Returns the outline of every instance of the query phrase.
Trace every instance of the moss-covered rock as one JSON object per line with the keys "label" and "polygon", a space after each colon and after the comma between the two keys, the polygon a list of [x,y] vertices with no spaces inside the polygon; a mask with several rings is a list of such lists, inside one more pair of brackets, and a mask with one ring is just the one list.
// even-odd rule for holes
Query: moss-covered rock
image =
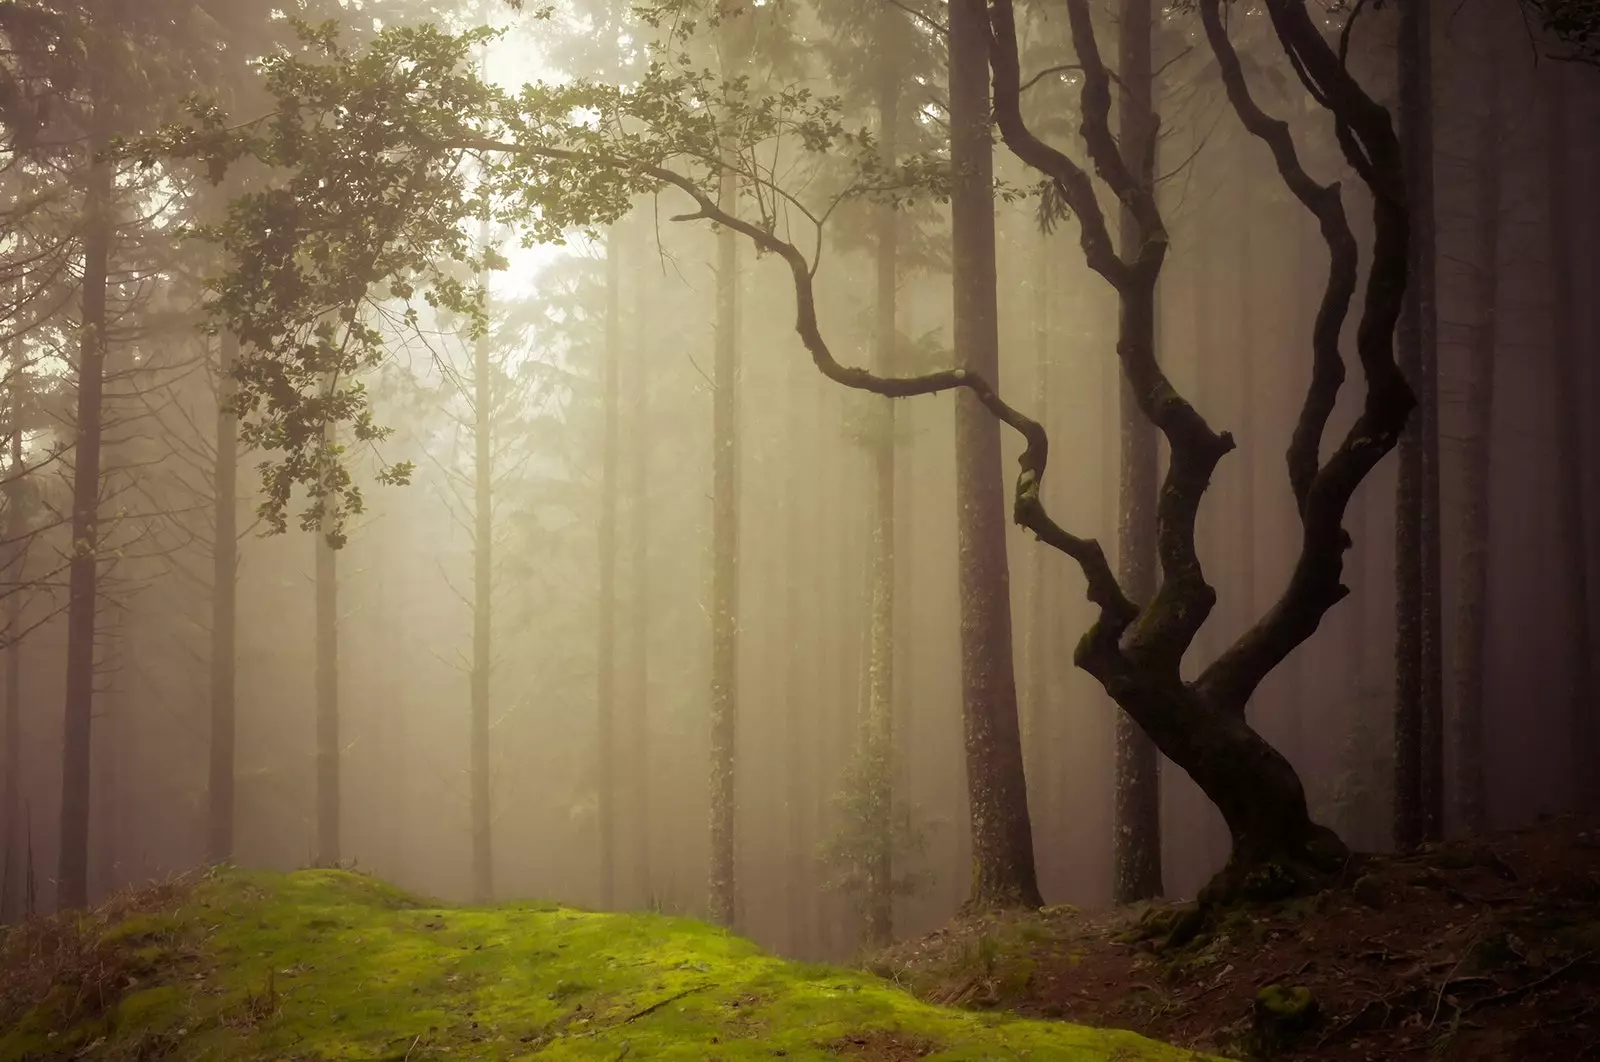
{"label": "moss-covered rock", "polygon": [[[114,924],[96,923],[94,947],[102,953],[143,951],[92,1010],[63,1005],[61,986],[23,979],[35,998],[0,1000],[0,1010],[21,1018],[0,1025],[0,1062],[161,1057],[176,1062],[415,1058],[579,1060],[838,1059],[886,1037],[917,1046],[917,1057],[942,1060],[1018,1057],[1065,1062],[1188,1062],[1198,1056],[1124,1032],[945,1009],[920,1002],[880,979],[858,972],[784,962],[721,930],[681,918],[593,913],[540,903],[471,908],[427,904],[360,875],[322,870],[279,876],[229,870],[173,897],[167,909]],[[167,955],[158,966],[146,961],[156,945]]]}
{"label": "moss-covered rock", "polygon": [[1312,992],[1307,987],[1273,984],[1260,989],[1255,998],[1253,1012],[1254,1049],[1259,1056],[1269,1057],[1293,1044],[1296,1040],[1316,1023],[1320,1009]]}

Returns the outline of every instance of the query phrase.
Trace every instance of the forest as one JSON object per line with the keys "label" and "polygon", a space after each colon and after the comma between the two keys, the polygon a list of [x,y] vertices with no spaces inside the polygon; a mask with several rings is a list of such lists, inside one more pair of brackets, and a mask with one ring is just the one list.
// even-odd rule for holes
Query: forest
{"label": "forest", "polygon": [[1540,1059],[1600,1059],[1600,430],[1600,1],[1543,0],[0,0],[0,1060],[570,1058]]}

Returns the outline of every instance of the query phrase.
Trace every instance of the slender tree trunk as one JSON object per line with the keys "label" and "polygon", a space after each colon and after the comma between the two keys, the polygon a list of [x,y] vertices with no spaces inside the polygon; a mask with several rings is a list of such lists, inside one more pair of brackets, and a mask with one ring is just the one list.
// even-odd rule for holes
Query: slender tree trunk
{"label": "slender tree trunk", "polygon": [[[341,822],[342,812],[341,779],[340,713],[338,695],[337,552],[329,537],[334,522],[329,517],[318,526],[315,543],[315,619],[317,739],[316,756],[317,777],[316,864],[331,868],[341,862]],[[325,428],[326,445],[330,448],[336,446],[336,432],[331,421]],[[335,501],[332,497],[323,500],[330,514]]]}
{"label": "slender tree trunk", "polygon": [[613,226],[606,245],[605,353],[603,372],[603,427],[600,519],[599,524],[599,639],[597,658],[597,787],[600,907],[607,910],[615,907],[617,741],[615,732],[616,684],[616,584],[620,394],[620,266],[617,228]]}
{"label": "slender tree trunk", "polygon": [[[964,723],[973,857],[971,907],[1040,906],[1022,755],[1013,664],[1006,534],[1006,505],[998,422],[965,390],[956,396],[956,453]],[[987,60],[987,17],[979,0],[958,0],[949,7],[949,82],[952,167],[955,175],[951,199],[955,346],[962,366],[999,386],[993,166]]]}
{"label": "slender tree trunk", "polygon": [[[1478,258],[1474,272],[1476,305],[1480,316],[1470,337],[1468,373],[1464,385],[1464,419],[1460,578],[1456,638],[1456,796],[1462,830],[1476,836],[1488,826],[1484,766],[1484,714],[1491,554],[1490,515],[1495,378],[1498,340],[1498,269],[1502,200],[1499,142],[1501,64],[1493,32],[1486,30],[1479,66],[1482,71],[1482,105],[1477,134],[1475,222],[1478,230]],[[1477,16],[1488,26],[1494,22],[1481,12]]]}
{"label": "slender tree trunk", "polygon": [[1569,91],[1563,70],[1550,71],[1547,150],[1548,193],[1547,210],[1552,286],[1551,341],[1557,409],[1558,532],[1565,571],[1565,630],[1570,659],[1566,701],[1570,730],[1569,749],[1578,810],[1586,815],[1600,812],[1600,772],[1595,768],[1600,746],[1597,742],[1592,655],[1594,647],[1590,607],[1590,540],[1586,534],[1583,502],[1585,477],[1583,424],[1589,413],[1583,392],[1577,294],[1573,276],[1578,264],[1574,254],[1571,175],[1575,166],[1570,145]]}
{"label": "slender tree trunk", "polygon": [[[713,527],[711,711],[711,835],[710,918],[718,924],[732,927],[736,916],[736,749],[738,706],[738,629],[739,571],[738,468],[739,448],[738,273],[739,261],[737,235],[728,228],[718,232],[713,415]],[[731,170],[723,170],[718,203],[731,210],[738,199],[737,179]]]}
{"label": "slender tree trunk", "polygon": [[[1259,550],[1255,447],[1259,440],[1254,398],[1256,391],[1254,340],[1256,336],[1252,226],[1247,220],[1258,206],[1251,201],[1248,167],[1240,166],[1235,177],[1240,222],[1237,226],[1235,285],[1238,297],[1237,320],[1236,375],[1231,385],[1236,397],[1239,448],[1235,454],[1238,491],[1232,533],[1238,545],[1237,609],[1246,626],[1257,613],[1257,554]],[[1247,718],[1259,723],[1259,710],[1247,710]]]}
{"label": "slender tree trunk", "polygon": [[[871,543],[868,697],[861,741],[868,839],[864,943],[871,948],[885,947],[893,937],[894,886],[893,847],[895,760],[894,724],[896,476],[896,403],[892,398],[874,399],[877,410],[871,441],[873,491]],[[896,350],[898,340],[899,218],[893,206],[880,206],[875,213],[876,269],[874,371],[887,376],[898,372]],[[880,126],[879,147],[886,166],[896,162],[901,88],[899,66],[894,48],[887,45],[881,66],[876,100]],[[899,16],[886,11],[879,16],[886,24]]]}
{"label": "slender tree trunk", "polygon": [[218,347],[216,440],[213,477],[214,511],[211,649],[211,713],[207,856],[214,863],[233,859],[235,822],[236,684],[237,569],[238,565],[237,498],[238,430],[231,402],[235,391],[233,373],[238,351],[238,339],[230,332],[222,333]]}
{"label": "slender tree trunk", "polygon": [[14,551],[5,568],[10,586],[5,595],[5,675],[3,791],[0,795],[0,926],[18,920],[24,889],[23,873],[25,856],[22,840],[21,801],[22,676],[23,586],[26,574],[27,488],[23,476],[24,464],[21,396],[26,385],[23,345],[13,342],[9,360],[13,393],[8,449],[5,534]]}
{"label": "slender tree trunk", "polygon": [[103,157],[110,143],[104,47],[105,25],[91,26],[91,47],[100,57],[91,61],[92,103],[89,174],[83,221],[83,269],[73,489],[72,540],[69,580],[60,842],[57,878],[57,904],[64,911],[87,906],[91,788],[91,731],[95,677],[95,639],[98,597],[98,528],[106,326],[107,275],[112,224],[110,213],[114,179],[112,163]]}
{"label": "slender tree trunk", "polygon": [[[785,891],[788,953],[795,956],[810,955],[814,927],[813,836],[814,809],[811,790],[816,781],[817,707],[814,691],[814,625],[809,622],[816,591],[814,578],[801,578],[817,571],[813,531],[805,522],[816,520],[820,491],[814,488],[818,478],[814,470],[818,458],[816,440],[804,434],[808,411],[801,400],[807,386],[816,386],[801,359],[790,360],[786,433],[791,452],[812,454],[813,471],[804,479],[797,462],[789,465],[785,519],[785,642],[787,649],[784,685],[784,777],[787,823]],[[820,425],[820,417],[814,413],[809,423]]]}
{"label": "slender tree trunk", "polygon": [[642,274],[635,293],[633,355],[628,378],[632,391],[628,404],[631,414],[628,465],[630,564],[630,622],[632,633],[627,662],[629,709],[627,715],[630,773],[629,787],[636,893],[642,903],[653,897],[649,721],[650,689],[649,656],[650,617],[649,484],[651,357],[647,334],[651,324]]}
{"label": "slender tree trunk", "polygon": [[[1051,705],[1052,677],[1051,662],[1059,651],[1059,632],[1054,621],[1058,602],[1049,578],[1050,565],[1056,561],[1045,549],[1030,550],[1030,575],[1025,593],[1027,617],[1026,638],[1023,655],[1026,665],[1024,746],[1025,764],[1035,808],[1044,805],[1046,818],[1052,817],[1056,807],[1054,788],[1045,781],[1055,777],[1052,760],[1060,752],[1045,737],[1054,732],[1050,714],[1063,711],[1064,705]],[[1034,270],[1033,307],[1035,379],[1034,416],[1043,424],[1050,424],[1051,323],[1049,306],[1058,293],[1054,290],[1050,234],[1041,233],[1036,237],[1037,263]],[[1043,832],[1051,830],[1051,822],[1041,821],[1036,824]]]}
{"label": "slender tree trunk", "polygon": [[[1154,743],[1125,712],[1116,715],[1116,774],[1113,897],[1116,903],[1130,903],[1152,898],[1162,893],[1159,757]],[[1159,478],[1159,450],[1157,429],[1140,410],[1131,385],[1124,378],[1120,393],[1122,454],[1119,547],[1120,578],[1130,598],[1140,606],[1150,602],[1156,591],[1156,500]],[[1120,25],[1121,137],[1124,152],[1143,181],[1154,184],[1152,44],[1152,0],[1122,0]],[[1155,346],[1155,302],[1153,296],[1145,304],[1122,298],[1122,337]],[[1122,210],[1121,233],[1124,254],[1140,240],[1139,224],[1130,211]]]}
{"label": "slender tree trunk", "polygon": [[1402,370],[1416,392],[1419,405],[1401,437],[1396,527],[1397,684],[1395,733],[1396,751],[1394,828],[1396,845],[1404,849],[1442,836],[1443,729],[1439,591],[1436,308],[1435,303],[1434,258],[1431,20],[1424,0],[1406,0],[1401,5],[1400,34],[1401,125],[1405,143],[1407,191],[1412,221],[1410,280],[1397,336]]}
{"label": "slender tree trunk", "polygon": [[[475,339],[473,379],[474,447],[473,476],[473,625],[470,688],[470,817],[473,897],[480,904],[494,899],[494,871],[491,742],[491,675],[493,663],[493,623],[494,445],[495,395],[489,336]],[[487,245],[488,232],[485,224],[482,242]]]}

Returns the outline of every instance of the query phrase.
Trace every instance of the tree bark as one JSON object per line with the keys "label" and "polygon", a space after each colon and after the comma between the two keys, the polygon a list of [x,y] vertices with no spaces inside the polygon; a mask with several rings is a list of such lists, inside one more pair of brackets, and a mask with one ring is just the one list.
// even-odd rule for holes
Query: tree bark
{"label": "tree bark", "polygon": [[[1150,899],[1162,893],[1159,757],[1155,746],[1134,719],[1120,711],[1116,716],[1116,778],[1113,899],[1119,905]],[[1155,512],[1159,478],[1159,447],[1156,427],[1143,413],[1131,382],[1123,378],[1120,404],[1122,449],[1119,542],[1119,578],[1131,600],[1142,607],[1152,601],[1157,589]],[[1154,189],[1155,145],[1154,80],[1151,50],[1153,0],[1122,0],[1120,20],[1120,138],[1126,166],[1144,186]],[[1149,292],[1125,292],[1119,304],[1119,340],[1155,350],[1156,304],[1153,282]],[[1125,204],[1121,212],[1121,246],[1127,256],[1144,238],[1139,218]]]}
{"label": "tree bark", "polygon": [[599,902],[602,910],[615,908],[616,819],[617,793],[615,712],[616,706],[616,587],[621,339],[620,334],[620,266],[617,227],[613,225],[606,243],[605,348],[602,387],[603,421],[601,499],[598,535],[599,569],[599,641],[597,655],[597,795],[599,862]]}
{"label": "tree bark", "polygon": [[[956,396],[956,454],[964,724],[974,868],[969,904],[974,907],[1040,906],[1021,748],[1013,659],[999,425],[971,394]],[[962,369],[996,384],[999,373],[992,149],[986,55],[987,26],[980,0],[957,0],[949,9],[949,60],[952,187],[952,259],[955,346]]]}
{"label": "tree bark", "polygon": [[214,511],[211,646],[211,721],[209,759],[207,857],[213,863],[229,862],[234,856],[236,723],[236,640],[238,542],[237,513],[238,425],[230,404],[235,392],[233,372],[238,352],[238,340],[231,332],[223,331],[218,346],[216,435],[213,477],[213,503]]}
{"label": "tree bark", "polygon": [[91,48],[99,57],[91,60],[91,103],[88,187],[83,216],[83,269],[73,481],[72,543],[69,576],[60,842],[57,877],[57,905],[65,911],[87,906],[91,791],[91,737],[95,676],[95,640],[98,598],[98,528],[106,326],[107,275],[112,223],[110,215],[114,178],[112,163],[104,157],[109,146],[111,121],[106,74],[105,36],[111,31],[104,25],[90,26]]}
{"label": "tree bark", "polygon": [[[325,867],[337,866],[342,859],[341,724],[338,694],[338,596],[337,551],[329,537],[335,524],[331,514],[335,499],[323,498],[326,515],[316,531],[315,549],[316,765],[316,864]],[[325,428],[325,444],[329,449],[338,444],[334,425],[330,422]]]}
{"label": "tree bark", "polygon": [[1595,766],[1600,754],[1594,697],[1593,635],[1590,606],[1590,539],[1586,533],[1583,500],[1586,475],[1582,426],[1588,414],[1581,369],[1583,351],[1580,347],[1572,214],[1575,209],[1570,178],[1575,165],[1570,146],[1569,91],[1563,69],[1552,70],[1548,107],[1547,167],[1549,186],[1547,213],[1552,285],[1551,341],[1557,409],[1558,527],[1561,555],[1567,572],[1564,601],[1570,664],[1566,702],[1570,731],[1569,748],[1577,809],[1586,816],[1600,812],[1600,773]]}
{"label": "tree bark", "polygon": [[1432,83],[1431,24],[1425,0],[1404,0],[1400,8],[1400,103],[1408,200],[1412,223],[1409,285],[1399,326],[1400,365],[1418,397],[1419,408],[1401,438],[1396,527],[1396,754],[1394,825],[1395,842],[1402,850],[1442,837],[1443,753],[1442,673],[1440,658],[1436,315],[1434,273]]}
{"label": "tree bark", "polygon": [[1477,228],[1478,257],[1473,274],[1478,319],[1470,336],[1468,373],[1464,385],[1463,480],[1462,484],[1460,581],[1456,636],[1456,796],[1461,828],[1470,835],[1482,834],[1488,821],[1484,767],[1484,729],[1490,570],[1492,561],[1490,523],[1495,379],[1498,342],[1498,270],[1502,201],[1500,150],[1500,60],[1490,18],[1479,12],[1485,28],[1479,66],[1483,73],[1477,135],[1475,224]]}

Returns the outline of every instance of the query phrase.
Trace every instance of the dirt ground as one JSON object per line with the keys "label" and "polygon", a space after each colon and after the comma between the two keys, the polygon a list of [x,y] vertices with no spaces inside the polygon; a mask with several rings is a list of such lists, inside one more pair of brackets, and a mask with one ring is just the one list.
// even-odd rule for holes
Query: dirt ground
{"label": "dirt ground", "polygon": [[[1237,1058],[1271,1057],[1299,1062],[1396,1062],[1423,1058],[1465,1062],[1580,1062],[1600,1059],[1600,826],[1559,820],[1518,832],[1440,846],[1405,857],[1366,857],[1353,862],[1341,884],[1318,896],[1228,915],[1209,940],[1164,953],[1137,932],[1140,918],[1160,913],[1142,908],[1092,916],[1068,908],[960,921],[929,937],[899,945],[872,962],[872,968],[934,1001],[1131,1029],[1155,1038]],[[1285,1043],[1263,1045],[1253,1018],[1259,991],[1273,985],[1310,990],[1309,1026]]]}

